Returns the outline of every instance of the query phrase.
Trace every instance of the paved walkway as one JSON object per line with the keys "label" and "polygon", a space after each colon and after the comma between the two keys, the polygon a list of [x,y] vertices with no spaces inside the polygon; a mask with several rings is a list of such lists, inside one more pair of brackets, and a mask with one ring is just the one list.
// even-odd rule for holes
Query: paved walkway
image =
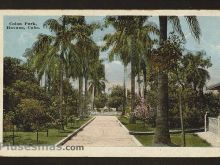
{"label": "paved walkway", "polygon": [[69,146],[74,145],[78,145],[76,146],[82,145],[88,147],[88,146],[99,147],[103,146],[108,147],[121,147],[140,146],[140,144],[135,138],[133,135],[129,135],[128,131],[122,126],[119,123],[118,119],[114,116],[96,116],[96,118],[88,125],[81,131],[75,136],[64,144]]}
{"label": "paved walkway", "polygon": [[209,143],[214,147],[220,147],[220,138],[215,135],[214,133],[207,131],[209,132],[201,132],[197,133],[198,136],[205,140]]}

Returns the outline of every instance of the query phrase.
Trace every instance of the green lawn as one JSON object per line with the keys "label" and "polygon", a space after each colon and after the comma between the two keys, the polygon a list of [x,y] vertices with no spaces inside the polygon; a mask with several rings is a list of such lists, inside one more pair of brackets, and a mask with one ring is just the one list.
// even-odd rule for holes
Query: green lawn
{"label": "green lawn", "polygon": [[[144,126],[143,122],[139,120],[136,121],[136,124],[129,124],[129,119],[123,116],[118,118],[122,124],[124,124],[126,128],[130,131],[144,132],[148,131],[152,131],[155,129],[153,128],[148,126]],[[186,136],[186,146],[189,147],[206,147],[211,145],[204,140],[200,138],[196,135],[191,133],[187,133]],[[135,135],[136,138],[145,146],[152,146],[153,136],[154,135]],[[171,140],[173,144],[177,146],[181,146],[181,134],[171,134]]]}
{"label": "green lawn", "polygon": [[[200,138],[196,135],[191,133],[187,133],[189,134],[186,134],[186,147],[207,147],[211,145],[204,140]],[[145,146],[150,146],[148,147],[152,146],[153,136],[154,135],[135,135],[136,138]],[[176,145],[177,146],[181,146],[181,134],[171,134],[171,139],[172,143]]]}
{"label": "green lawn", "polygon": [[[65,127],[65,130],[51,129],[49,129],[49,134],[47,138],[47,132],[39,132],[39,140],[38,144],[55,144],[59,141],[64,138],[82,125],[88,121],[91,117],[90,118],[86,118],[82,120],[79,120],[77,124],[71,126],[71,124],[68,125],[68,127]],[[36,132],[15,132],[15,145],[36,145],[37,143],[36,138],[37,140]],[[3,135],[3,141],[5,145],[10,144],[12,144],[12,132],[4,132]]]}
{"label": "green lawn", "polygon": [[123,116],[124,117],[118,117],[118,118],[123,125],[125,125],[126,128],[131,131],[137,131],[141,132],[152,131],[155,129],[146,125],[144,125],[143,121],[139,120],[136,121],[136,124],[130,124],[128,118],[127,118]]}

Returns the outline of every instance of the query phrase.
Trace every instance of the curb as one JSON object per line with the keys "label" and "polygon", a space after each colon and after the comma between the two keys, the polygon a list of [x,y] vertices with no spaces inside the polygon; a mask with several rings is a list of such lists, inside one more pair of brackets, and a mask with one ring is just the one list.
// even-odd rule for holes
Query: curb
{"label": "curb", "polygon": [[88,121],[79,128],[77,129],[66,137],[55,144],[55,146],[59,146],[64,144],[69,140],[80,131],[83,130],[84,126],[85,127],[95,119],[97,117],[94,117]]}
{"label": "curb", "polygon": [[124,128],[126,132],[130,135],[131,135],[132,139],[133,139],[133,140],[136,144],[138,147],[143,147],[143,145],[134,137],[135,136],[130,134],[130,131],[122,124],[118,118],[117,118],[119,125]]}
{"label": "curb", "polygon": [[[154,135],[154,132],[152,131],[147,132],[143,132],[129,131],[129,134],[134,135]],[[185,130],[185,133],[192,133],[203,132],[204,130],[204,128],[201,128],[197,129],[191,129]],[[170,130],[169,133],[172,134],[177,134],[183,132],[180,130]]]}

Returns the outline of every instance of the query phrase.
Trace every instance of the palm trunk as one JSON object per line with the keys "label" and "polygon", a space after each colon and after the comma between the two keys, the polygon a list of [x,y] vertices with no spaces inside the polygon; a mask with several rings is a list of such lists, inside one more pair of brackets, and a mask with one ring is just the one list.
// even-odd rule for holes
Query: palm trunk
{"label": "palm trunk", "polygon": [[[158,74],[158,103],[156,120],[156,124],[154,140],[154,144],[158,144],[167,145],[171,143],[170,134],[169,135],[168,116],[168,76],[166,72],[162,70],[160,70]],[[161,45],[164,43],[162,42],[167,40],[167,16],[159,16],[160,30],[160,45]]]}
{"label": "palm trunk", "polygon": [[48,75],[48,92],[50,95],[51,82],[51,78],[49,74]]}
{"label": "palm trunk", "polygon": [[123,108],[122,115],[125,115],[126,101],[126,77],[127,69],[125,65],[124,66],[124,80],[123,84],[124,88],[123,95]]}
{"label": "palm trunk", "polygon": [[85,76],[85,85],[84,83],[85,87],[85,91],[84,104],[84,110],[86,117],[88,115],[88,111],[87,104],[88,100],[87,102],[88,98],[88,76],[86,71]]}
{"label": "palm trunk", "polygon": [[63,60],[61,57],[60,64],[60,90],[59,88],[60,92],[60,108],[59,112],[61,125],[61,127],[64,131],[63,118],[62,114],[63,108]]}
{"label": "palm trunk", "polygon": [[134,52],[135,54],[134,45],[134,39],[135,38],[131,37],[131,112],[130,116],[129,123],[136,123],[135,114],[134,116],[135,104],[135,56]]}
{"label": "palm trunk", "polygon": [[48,82],[47,84],[48,80],[47,82],[47,75],[45,71],[45,73],[44,86],[45,92],[47,92],[47,88]]}
{"label": "palm trunk", "polygon": [[[61,126],[62,130],[64,130],[64,123],[62,114],[63,108],[63,79],[64,63],[64,52],[65,51],[61,52],[60,61],[60,113],[59,111],[60,116]],[[62,29],[63,28],[62,32],[64,33],[65,31],[65,18],[63,21],[63,25]]]}
{"label": "palm trunk", "polygon": [[83,116],[83,112],[82,108],[83,100],[81,99],[83,99],[82,95],[83,87],[83,78],[81,75],[79,78],[79,112],[78,113],[81,119]]}
{"label": "palm trunk", "polygon": [[139,69],[138,72],[138,76],[137,74],[138,78],[138,81],[137,79],[138,85],[138,93],[140,98],[141,96],[141,87],[140,76]]}
{"label": "palm trunk", "polygon": [[94,106],[95,94],[95,87],[93,85],[92,90],[92,109],[94,112]]}
{"label": "palm trunk", "polygon": [[140,67],[143,74],[143,81],[144,79],[143,83],[144,81],[143,88],[143,92],[144,100],[147,101],[147,70],[146,66],[147,68],[146,61],[148,60],[145,60],[145,55],[143,58],[142,56],[141,63],[141,67]]}
{"label": "palm trunk", "polygon": [[143,66],[142,70],[143,68],[143,73],[144,85],[143,90],[144,98],[147,102],[147,71],[145,61]]}

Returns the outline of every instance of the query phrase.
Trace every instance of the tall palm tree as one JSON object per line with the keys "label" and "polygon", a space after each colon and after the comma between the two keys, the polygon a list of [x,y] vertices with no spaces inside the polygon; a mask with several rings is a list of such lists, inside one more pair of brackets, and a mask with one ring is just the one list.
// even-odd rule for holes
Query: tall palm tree
{"label": "tall palm tree", "polygon": [[[99,60],[99,48],[96,44],[91,38],[91,37],[93,33],[99,26],[98,24],[87,24],[83,16],[81,20],[75,28],[73,25],[72,30],[76,32],[76,39],[74,44],[72,45],[71,50],[69,53],[69,65],[70,75],[74,78],[78,78],[79,82],[79,97],[80,95],[79,104],[79,108],[80,116],[83,117],[86,113],[87,115],[88,85],[88,81],[90,68],[94,65],[94,62]],[[84,100],[82,100],[83,98],[83,93],[82,95],[83,89],[83,77],[84,79],[84,90],[85,88]]]}
{"label": "tall palm tree", "polygon": [[89,81],[89,88],[88,88],[90,92],[92,95],[92,109],[94,109],[94,100],[96,96],[104,92],[105,91],[106,83],[107,82],[105,78],[105,69],[103,64],[101,63],[104,61],[100,60],[95,62],[94,63],[93,67],[90,68]]}
{"label": "tall palm tree", "polygon": [[[37,41],[33,45],[32,49],[35,55],[37,55],[35,59],[36,64],[37,66],[40,62],[44,63],[38,67],[45,71],[49,69],[51,72],[55,72],[59,71],[58,76],[59,74],[59,86],[60,106],[59,111],[61,124],[63,120],[62,116],[63,106],[63,81],[64,77],[67,77],[66,68],[67,61],[72,42],[75,38],[79,36],[80,28],[78,25],[82,22],[82,18],[80,17],[68,16],[63,16],[58,19],[48,19],[44,24],[44,28],[48,28],[53,34],[53,35],[40,34]],[[63,125],[62,123],[62,128],[64,128]]]}
{"label": "tall palm tree", "polygon": [[145,26],[145,24],[148,18],[143,16],[139,17],[129,16],[118,16],[114,17],[107,17],[106,20],[106,24],[108,25],[112,25],[115,29],[116,30],[114,34],[109,34],[104,37],[105,42],[106,40],[106,46],[105,44],[104,50],[110,48],[108,47],[112,47],[111,51],[109,56],[113,54],[117,54],[121,57],[125,55],[129,57],[123,59],[129,59],[129,60],[131,64],[131,106],[130,123],[135,123],[135,118],[133,112],[135,108],[135,85],[136,69],[137,59],[140,53],[141,49],[138,48],[144,48],[143,44],[144,45],[148,43],[142,41],[148,41],[145,39],[150,39],[149,34],[150,33],[155,32],[157,28],[152,24],[148,22]]}
{"label": "tall palm tree", "polygon": [[[163,144],[167,145],[171,143],[169,131],[168,120],[168,76],[166,71],[162,70],[160,70],[158,74],[158,106],[157,111],[156,124],[154,140],[154,144]],[[176,16],[159,16],[160,36],[160,43],[161,47],[163,44],[167,39],[167,27],[168,21],[172,24],[174,31],[175,31],[185,40],[184,35],[182,31],[180,23],[180,19]],[[194,16],[187,16],[183,18],[185,18],[189,26],[191,33],[194,37],[195,39],[199,41],[201,33],[199,23],[196,17]]]}
{"label": "tall palm tree", "polygon": [[119,50],[120,52],[121,53],[117,52],[117,50],[112,49],[110,54],[109,55],[109,61],[111,62],[115,60],[116,59],[118,59],[122,61],[124,69],[124,71],[123,76],[124,74],[123,83],[123,89],[124,87],[123,94],[123,105],[122,116],[125,115],[125,111],[127,99],[126,96],[127,98],[126,93],[126,81],[127,71],[127,67],[130,61],[130,57],[128,51],[128,49],[123,50]]}

